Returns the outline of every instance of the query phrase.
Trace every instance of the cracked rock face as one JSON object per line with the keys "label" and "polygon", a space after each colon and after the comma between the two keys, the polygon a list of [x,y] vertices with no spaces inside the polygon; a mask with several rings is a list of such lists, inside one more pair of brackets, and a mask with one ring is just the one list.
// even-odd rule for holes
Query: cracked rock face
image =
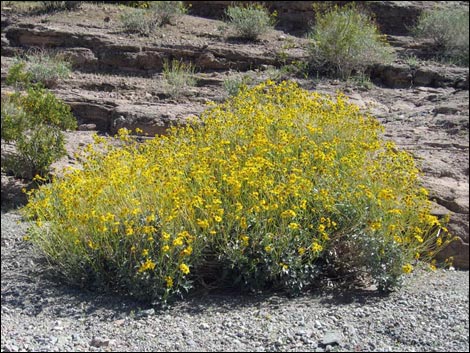
{"label": "cracked rock face", "polygon": [[[75,163],[72,153],[79,147],[91,141],[92,131],[113,134],[121,127],[132,129],[140,128],[150,135],[163,134],[169,126],[185,123],[188,118],[199,117],[208,101],[222,102],[228,95],[224,89],[224,81],[241,71],[255,82],[269,78],[275,68],[283,65],[276,54],[283,53],[286,62],[307,58],[306,40],[277,30],[272,31],[255,43],[232,41],[217,29],[223,22],[186,15],[174,25],[162,28],[152,37],[140,37],[123,33],[119,26],[119,12],[112,6],[100,12],[85,4],[81,10],[65,15],[14,15],[2,10],[2,94],[12,89],[4,85],[4,78],[16,54],[37,46],[62,51],[75,64],[71,78],[58,84],[52,91],[70,105],[82,131],[67,133],[69,155],[54,165],[58,169],[62,166]],[[385,138],[395,141],[399,147],[412,153],[421,167],[423,185],[430,190],[430,197],[435,203],[435,215],[451,214],[449,230],[460,238],[439,255],[442,259],[453,255],[455,267],[468,269],[469,265],[469,125],[469,69],[428,62],[421,62],[412,67],[402,60],[389,65],[378,65],[370,70],[375,84],[368,88],[328,79],[296,79],[302,87],[328,94],[341,90],[356,104],[379,119],[385,127]],[[197,64],[198,85],[187,87],[177,96],[168,91],[162,72],[163,61],[169,58],[180,58]],[[399,29],[394,30],[390,23],[382,22],[382,27],[389,28],[391,43],[397,52],[425,52],[426,43],[418,43]],[[399,12],[408,20],[425,7],[424,2],[376,2],[376,6]],[[20,190],[11,179],[2,174],[2,206],[7,197],[14,199],[14,190]],[[292,14],[296,11],[308,11],[301,6],[290,5]],[[379,24],[383,15],[376,18]]]}

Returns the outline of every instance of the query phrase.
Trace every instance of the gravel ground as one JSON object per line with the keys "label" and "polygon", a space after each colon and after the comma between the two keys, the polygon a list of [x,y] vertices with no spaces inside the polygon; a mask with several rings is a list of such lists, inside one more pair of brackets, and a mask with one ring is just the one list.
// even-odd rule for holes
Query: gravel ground
{"label": "gravel ground", "polygon": [[294,299],[275,295],[239,296],[227,294],[193,296],[163,311],[157,311],[126,299],[76,290],[53,282],[37,271],[31,246],[21,241],[26,225],[17,222],[21,218],[14,211],[1,214],[1,351],[263,351],[469,351],[469,272],[439,270],[435,272],[418,272],[407,277],[403,289],[385,296],[366,290],[343,293],[328,292],[308,294]]}

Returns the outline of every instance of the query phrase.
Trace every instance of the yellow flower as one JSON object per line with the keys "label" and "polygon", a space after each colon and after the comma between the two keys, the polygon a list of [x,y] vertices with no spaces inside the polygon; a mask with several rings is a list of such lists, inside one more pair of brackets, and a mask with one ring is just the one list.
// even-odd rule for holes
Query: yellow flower
{"label": "yellow flower", "polygon": [[162,247],[162,251],[164,252],[168,252],[170,249],[171,248],[167,245],[165,245]]}
{"label": "yellow flower", "polygon": [[289,209],[287,210],[282,212],[281,215],[282,218],[293,218],[297,215],[296,214],[293,210]]}
{"label": "yellow flower", "polygon": [[242,243],[244,246],[248,246],[249,244],[249,237],[247,235],[243,235],[239,238],[241,239]]}
{"label": "yellow flower", "polygon": [[315,252],[321,252],[323,250],[323,246],[320,244],[316,242],[313,242],[312,245],[312,251]]}
{"label": "yellow flower", "polygon": [[321,234],[321,238],[325,241],[329,240],[330,239],[328,234],[326,232],[322,232]]}
{"label": "yellow flower", "polygon": [[264,250],[269,253],[272,252],[273,248],[269,245],[268,245],[266,246],[265,246]]}
{"label": "yellow flower", "polygon": [[393,190],[389,188],[385,189],[383,189],[379,192],[378,197],[380,199],[388,200],[390,199],[394,199],[394,197]]}
{"label": "yellow flower", "polygon": [[131,227],[127,227],[126,230],[126,235],[129,236],[133,235],[134,233],[134,229]]}
{"label": "yellow flower", "polygon": [[165,279],[167,288],[172,288],[173,286],[173,278],[170,276],[166,276]]}
{"label": "yellow flower", "polygon": [[300,247],[298,250],[299,255],[303,255],[305,253],[306,249],[304,247]]}
{"label": "yellow flower", "polygon": [[419,189],[420,193],[425,196],[427,196],[425,197],[429,196],[429,191],[425,188],[423,187]]}
{"label": "yellow flower", "polygon": [[144,234],[151,234],[155,232],[156,231],[155,227],[151,226],[144,226],[142,230]]}
{"label": "yellow flower", "polygon": [[98,248],[98,247],[92,240],[88,240],[87,245],[93,250],[99,249]]}
{"label": "yellow flower", "polygon": [[190,246],[189,246],[186,248],[181,252],[183,256],[187,256],[191,255],[191,254],[193,250],[194,249]]}
{"label": "yellow flower", "polygon": [[374,231],[381,229],[382,225],[381,222],[377,221],[370,223],[370,228],[373,232]]}
{"label": "yellow flower", "polygon": [[205,229],[209,227],[209,222],[206,220],[197,219],[197,222],[196,222],[201,228]]}
{"label": "yellow flower", "polygon": [[432,271],[436,271],[437,269],[436,265],[436,261],[437,260],[433,259],[430,264],[429,266]]}
{"label": "yellow flower", "polygon": [[403,265],[402,267],[402,271],[405,273],[411,273],[413,271],[413,267],[412,265],[408,263],[408,264]]}
{"label": "yellow flower", "polygon": [[183,263],[181,264],[180,264],[179,268],[181,272],[185,275],[189,273],[190,271],[189,267],[185,264]]}
{"label": "yellow flower", "polygon": [[139,273],[149,270],[154,270],[156,265],[151,259],[147,259],[145,263],[142,264],[138,270]]}
{"label": "yellow flower", "polygon": [[246,228],[247,230],[247,222],[245,217],[241,217],[240,222],[240,227],[245,230]]}
{"label": "yellow flower", "polygon": [[142,256],[144,257],[148,256],[149,252],[149,250],[148,249],[144,249],[142,252]]}
{"label": "yellow flower", "polygon": [[33,177],[33,181],[47,181],[47,179],[37,174]]}
{"label": "yellow flower", "polygon": [[288,228],[292,230],[296,230],[300,228],[300,225],[297,223],[292,222],[292,224],[291,222],[288,226]]}
{"label": "yellow flower", "polygon": [[218,223],[222,222],[222,217],[216,215],[215,217],[214,215],[214,220]]}
{"label": "yellow flower", "polygon": [[433,226],[435,225],[440,226],[440,223],[437,217],[433,215],[426,215],[426,220],[429,225]]}
{"label": "yellow flower", "polygon": [[174,239],[173,244],[173,246],[179,246],[183,245],[183,239],[181,237],[177,237],[179,238]]}

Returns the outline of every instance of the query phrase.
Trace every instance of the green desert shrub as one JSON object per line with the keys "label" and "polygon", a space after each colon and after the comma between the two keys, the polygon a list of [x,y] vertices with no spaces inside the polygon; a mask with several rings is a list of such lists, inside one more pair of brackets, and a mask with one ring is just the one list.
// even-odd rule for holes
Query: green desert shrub
{"label": "green desert shrub", "polygon": [[225,14],[227,18],[227,22],[234,28],[239,37],[251,40],[256,40],[258,37],[274,27],[276,14],[270,14],[268,10],[262,5],[258,4],[249,4],[245,6],[230,6],[226,9]]}
{"label": "green desert shrub", "polygon": [[311,65],[318,70],[332,73],[342,78],[348,78],[352,73],[360,74],[374,64],[390,62],[393,57],[391,49],[370,17],[360,11],[353,5],[348,5],[341,7],[335,6],[316,13],[314,27],[309,34],[310,44],[309,49],[310,53]]}
{"label": "green desert shrub", "polygon": [[51,88],[56,86],[60,80],[68,78],[71,73],[71,63],[59,54],[48,53],[41,51],[37,51],[26,55],[22,58],[17,58],[15,62],[10,69],[6,81],[9,84],[14,84],[27,85],[30,83],[40,83],[46,87]]}
{"label": "green desert shrub", "polygon": [[422,13],[416,25],[412,31],[416,36],[425,38],[432,39],[438,50],[438,54],[443,58],[461,65],[468,66],[469,60],[469,9],[468,4],[465,6],[450,6],[443,8],[435,8]]}
{"label": "green desert shrub", "polygon": [[148,36],[156,29],[157,25],[157,21],[147,9],[137,8],[128,10],[121,14],[120,18],[124,31],[131,33],[136,33],[144,36]]}
{"label": "green desert shrub", "polygon": [[46,12],[65,10],[72,10],[77,9],[81,5],[83,1],[40,1],[41,4],[43,8]]}
{"label": "green desert shrub", "polygon": [[25,70],[26,64],[24,60],[17,60],[9,69],[5,82],[9,85],[24,87],[30,84],[32,79],[30,73]]}
{"label": "green desert shrub", "polygon": [[433,255],[446,240],[446,230],[437,217],[431,215],[427,192],[418,182],[418,171],[411,155],[381,138],[382,128],[375,118],[363,114],[342,95],[333,98],[303,90],[293,83],[268,81],[252,88],[243,90],[225,103],[211,106],[200,118],[201,123],[172,128],[167,135],[159,136],[140,144],[131,139],[128,129],[118,131],[125,146],[116,147],[99,137],[82,152],[82,168],[71,168],[61,177],[33,192],[23,213],[31,222],[29,234],[33,243],[41,249],[59,274],[74,284],[92,284],[124,292],[149,301],[162,302],[202,283],[209,288],[236,288],[245,290],[282,289],[294,293],[317,284],[331,268],[343,268],[349,278],[367,276],[385,290],[398,285],[402,274],[410,272],[417,263],[417,258],[425,259]]}
{"label": "green desert shrub", "polygon": [[137,33],[148,37],[156,28],[172,23],[176,19],[186,13],[187,10],[182,1],[153,1],[149,2],[134,2],[140,4],[130,4],[137,8],[124,12],[121,16],[121,21],[125,31],[132,33]]}
{"label": "green desert shrub", "polygon": [[41,176],[47,175],[50,165],[65,154],[63,130],[76,128],[76,121],[70,111],[70,107],[57,98],[50,92],[39,86],[30,86],[24,94],[17,92],[7,96],[2,100],[1,117],[1,135],[4,142],[14,144],[16,152],[2,162],[2,168],[6,171],[10,172],[19,177],[31,178],[37,174]]}
{"label": "green desert shrub", "polygon": [[167,24],[171,24],[173,22],[178,18],[183,15],[187,13],[187,8],[184,6],[183,1],[152,1],[149,7],[151,10],[154,17],[158,21],[159,26],[163,26]]}

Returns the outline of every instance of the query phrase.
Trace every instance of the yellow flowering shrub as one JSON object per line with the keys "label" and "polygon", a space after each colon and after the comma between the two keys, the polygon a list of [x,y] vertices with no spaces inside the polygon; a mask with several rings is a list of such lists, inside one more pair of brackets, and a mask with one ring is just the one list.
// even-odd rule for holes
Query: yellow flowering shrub
{"label": "yellow flowering shrub", "polygon": [[31,221],[30,239],[40,247],[64,278],[75,283],[99,283],[149,300],[164,301],[171,295],[179,295],[197,282],[213,288],[231,286],[245,289],[282,288],[295,292],[308,285],[313,285],[331,268],[346,268],[349,273],[368,274],[383,288],[392,288],[416,260],[417,252],[422,260],[436,252],[437,242],[446,243],[446,230],[437,218],[430,215],[426,190],[420,188],[416,166],[411,156],[380,138],[382,128],[374,118],[363,114],[342,95],[332,98],[300,89],[294,83],[284,82],[278,85],[269,80],[251,89],[245,89],[225,103],[211,106],[201,117],[201,121],[173,129],[165,136],[158,136],[143,143],[133,142],[128,130],[120,130],[120,138],[125,142],[119,147],[108,144],[101,138],[83,151],[83,169],[74,169],[33,193],[24,211]]}

